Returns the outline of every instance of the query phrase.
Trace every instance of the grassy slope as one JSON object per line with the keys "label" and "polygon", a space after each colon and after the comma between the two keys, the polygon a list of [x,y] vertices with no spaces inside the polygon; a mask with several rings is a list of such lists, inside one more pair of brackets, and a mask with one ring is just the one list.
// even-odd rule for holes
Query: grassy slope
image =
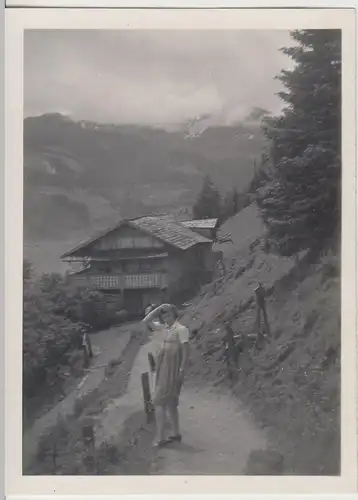
{"label": "grassy slope", "polygon": [[235,256],[226,249],[228,272],[226,277],[208,286],[193,302],[184,315],[183,322],[197,330],[193,343],[193,350],[190,376],[212,381],[216,384],[227,383],[222,342],[225,321],[230,322],[235,333],[245,334],[255,332],[256,305],[252,300],[254,287],[259,280],[272,292],[267,301],[272,336],[259,353],[244,352],[239,359],[240,377],[234,389],[248,405],[259,422],[269,428],[274,440],[285,455],[286,473],[295,474],[339,474],[339,452],[340,434],[339,430],[340,380],[340,283],[338,259],[331,253],[314,262],[307,256],[303,256],[299,262],[292,259],[284,259],[263,253],[260,244],[250,250],[249,244],[256,241],[260,232],[259,223],[253,224],[256,209],[252,205],[228,223],[234,233],[234,241],[241,233],[241,243]]}
{"label": "grassy slope", "polygon": [[[223,358],[223,346],[224,322],[230,322],[235,332],[245,334],[255,331],[255,304],[252,298],[255,285],[260,280],[270,292],[267,303],[272,336],[258,353],[244,352],[239,359],[239,381],[232,387],[239,398],[243,400],[261,425],[265,426],[274,444],[284,454],[285,474],[339,474],[340,412],[340,283],[338,258],[329,252],[315,261],[305,254],[296,260],[279,258],[262,251],[262,239],[264,232],[255,206],[251,205],[224,225],[223,233],[230,229],[236,244],[235,249],[227,244],[223,249],[226,256],[227,276],[209,285],[194,299],[185,312],[182,322],[190,326],[194,334],[189,377],[199,383],[227,384],[226,370]],[[148,459],[148,449],[133,449],[135,468],[140,460]],[[103,459],[107,471],[109,458],[107,451]],[[120,473],[117,458],[113,467],[115,473]],[[100,399],[105,400],[109,393],[104,389]],[[136,429],[142,424],[141,418],[133,424]],[[65,447],[70,449],[69,442],[65,439]],[[146,430],[144,442],[149,444]],[[131,439],[130,450],[134,446]]]}

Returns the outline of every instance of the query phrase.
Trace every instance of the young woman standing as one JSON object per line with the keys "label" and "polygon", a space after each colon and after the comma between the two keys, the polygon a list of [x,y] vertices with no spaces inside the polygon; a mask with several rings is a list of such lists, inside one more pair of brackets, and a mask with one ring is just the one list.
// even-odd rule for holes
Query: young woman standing
{"label": "young woman standing", "polygon": [[[163,304],[150,312],[142,321],[150,328],[160,332],[161,342],[155,357],[155,363],[156,367],[154,388],[153,403],[156,409],[157,434],[154,445],[159,447],[174,441],[181,442],[181,437],[179,423],[179,414],[178,410],[179,398],[189,353],[189,330],[178,322],[178,312],[174,305],[168,304]],[[164,434],[166,414],[168,415],[172,429],[172,434],[166,439]]]}

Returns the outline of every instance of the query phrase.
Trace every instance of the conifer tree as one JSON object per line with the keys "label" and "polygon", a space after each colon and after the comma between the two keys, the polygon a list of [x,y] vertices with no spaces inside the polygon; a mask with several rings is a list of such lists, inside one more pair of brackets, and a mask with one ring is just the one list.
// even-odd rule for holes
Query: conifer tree
{"label": "conifer tree", "polygon": [[319,245],[334,234],[340,223],[341,144],[341,30],[300,30],[290,33],[296,45],[282,50],[296,63],[293,69],[282,71],[278,78],[286,88],[278,94],[285,104],[282,115],[266,119],[264,125],[265,134],[270,141],[268,160],[264,166],[257,193],[257,199],[261,214],[268,228],[268,236],[282,255],[291,255],[301,250]]}
{"label": "conifer tree", "polygon": [[238,213],[239,209],[239,194],[236,188],[233,188],[232,191],[232,214],[234,215]]}
{"label": "conifer tree", "polygon": [[219,192],[213,184],[208,176],[205,176],[203,183],[202,188],[195,203],[193,207],[193,216],[195,219],[212,218],[218,218],[221,213],[221,197]]}
{"label": "conifer tree", "polygon": [[234,215],[238,213],[240,206],[240,196],[236,188],[234,187],[226,193],[226,195],[222,203],[222,221],[226,220]]}

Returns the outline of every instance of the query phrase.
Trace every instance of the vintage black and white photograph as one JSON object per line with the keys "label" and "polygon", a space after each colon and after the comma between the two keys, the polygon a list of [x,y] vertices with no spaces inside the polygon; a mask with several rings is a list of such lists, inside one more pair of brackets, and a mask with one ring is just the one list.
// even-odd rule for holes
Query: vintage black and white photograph
{"label": "vintage black and white photograph", "polygon": [[86,475],[129,476],[133,475],[334,476],[341,475],[341,319],[342,33],[340,29],[262,29],[183,30],[25,29],[23,43],[23,162],[22,475]]}

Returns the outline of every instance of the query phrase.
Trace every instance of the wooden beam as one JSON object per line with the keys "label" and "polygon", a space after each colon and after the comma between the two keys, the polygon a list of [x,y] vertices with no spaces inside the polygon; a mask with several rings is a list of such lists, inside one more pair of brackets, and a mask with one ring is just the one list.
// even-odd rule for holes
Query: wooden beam
{"label": "wooden beam", "polygon": [[156,365],[154,357],[152,353],[148,353],[148,359],[151,372],[154,373],[156,369]]}
{"label": "wooden beam", "polygon": [[256,324],[257,334],[260,335],[261,315],[263,316],[264,326],[266,335],[270,337],[270,327],[267,312],[265,300],[266,292],[263,286],[259,283],[255,290],[256,301],[257,305],[257,311]]}
{"label": "wooden beam", "polygon": [[89,474],[95,474],[96,470],[95,451],[95,436],[94,432],[93,423],[88,420],[82,428],[83,446],[83,462],[85,471]]}
{"label": "wooden beam", "polygon": [[229,378],[232,382],[235,382],[237,378],[237,355],[236,346],[234,338],[234,333],[230,325],[226,324],[225,329],[226,331],[224,340],[227,350],[227,355],[226,359],[227,367]]}
{"label": "wooden beam", "polygon": [[142,387],[145,413],[146,413],[147,423],[151,423],[154,419],[154,410],[151,399],[149,376],[148,372],[144,372],[146,373],[142,373],[141,378]]}

